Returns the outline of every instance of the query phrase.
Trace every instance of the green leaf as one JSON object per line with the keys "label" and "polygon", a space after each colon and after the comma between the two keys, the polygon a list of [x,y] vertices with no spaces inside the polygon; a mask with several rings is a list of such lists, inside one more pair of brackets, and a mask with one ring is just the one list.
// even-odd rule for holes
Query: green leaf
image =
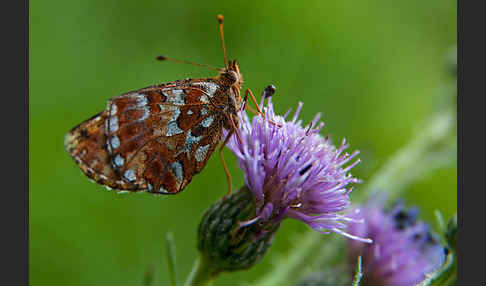
{"label": "green leaf", "polygon": [[444,235],[449,247],[449,249],[455,252],[456,249],[457,233],[458,228],[457,223],[457,214],[456,214],[451,217],[451,218],[448,223],[447,227],[445,230],[445,235]]}
{"label": "green leaf", "polygon": [[170,286],[176,286],[178,285],[176,269],[176,262],[175,245],[172,233],[170,232],[166,236],[167,244],[168,261]]}
{"label": "green leaf", "polygon": [[443,233],[446,231],[446,224],[445,224],[443,216],[440,210],[436,209],[434,212],[434,213],[436,217],[437,222],[439,226],[440,232]]}

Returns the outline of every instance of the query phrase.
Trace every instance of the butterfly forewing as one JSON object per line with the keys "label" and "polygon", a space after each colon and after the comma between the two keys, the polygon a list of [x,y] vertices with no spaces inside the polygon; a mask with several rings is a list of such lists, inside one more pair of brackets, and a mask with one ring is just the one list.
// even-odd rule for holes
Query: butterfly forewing
{"label": "butterfly forewing", "polygon": [[219,91],[220,86],[211,79],[201,79],[175,82],[143,89],[112,98],[104,112],[72,129],[65,140],[67,148],[85,174],[99,183],[121,190],[147,190],[153,193],[173,194],[181,191],[191,180],[193,175],[200,172],[221,139],[223,125],[227,118],[218,104],[224,104],[225,96],[215,96]]}

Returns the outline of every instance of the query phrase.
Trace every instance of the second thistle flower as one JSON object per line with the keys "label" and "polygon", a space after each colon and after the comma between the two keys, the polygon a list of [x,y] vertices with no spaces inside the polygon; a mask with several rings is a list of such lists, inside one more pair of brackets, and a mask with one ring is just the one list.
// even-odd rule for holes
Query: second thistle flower
{"label": "second thistle flower", "polygon": [[384,197],[373,197],[366,205],[361,207],[361,217],[365,219],[365,223],[349,225],[349,232],[359,236],[365,236],[373,238],[373,244],[365,244],[355,241],[349,241],[349,257],[353,265],[356,260],[357,256],[361,254],[363,261],[363,271],[364,275],[361,285],[384,286],[408,286],[415,285],[425,279],[427,274],[437,270],[445,261],[445,250],[436,237],[429,229],[427,224],[418,220],[418,208],[406,208],[401,201],[397,202],[392,209],[386,210],[384,206]]}

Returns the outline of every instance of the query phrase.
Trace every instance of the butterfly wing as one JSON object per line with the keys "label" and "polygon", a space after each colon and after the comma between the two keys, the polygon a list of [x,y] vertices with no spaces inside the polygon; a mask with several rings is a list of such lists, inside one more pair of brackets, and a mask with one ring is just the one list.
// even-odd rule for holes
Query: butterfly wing
{"label": "butterfly wing", "polygon": [[193,83],[183,85],[177,82],[158,87],[150,87],[116,97],[110,100],[105,111],[75,128],[67,135],[66,147],[85,173],[99,183],[121,190],[147,190],[153,193],[173,194],[181,191],[191,180],[193,176],[202,170],[211,154],[221,140],[224,115],[210,100],[218,87],[213,83]]}

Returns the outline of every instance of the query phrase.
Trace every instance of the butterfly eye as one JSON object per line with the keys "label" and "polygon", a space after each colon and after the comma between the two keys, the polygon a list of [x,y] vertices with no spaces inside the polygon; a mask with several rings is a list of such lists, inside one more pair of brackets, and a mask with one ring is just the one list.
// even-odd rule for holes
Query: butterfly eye
{"label": "butterfly eye", "polygon": [[223,75],[227,81],[229,81],[231,84],[237,82],[239,79],[238,74],[234,71],[231,70],[226,72]]}

